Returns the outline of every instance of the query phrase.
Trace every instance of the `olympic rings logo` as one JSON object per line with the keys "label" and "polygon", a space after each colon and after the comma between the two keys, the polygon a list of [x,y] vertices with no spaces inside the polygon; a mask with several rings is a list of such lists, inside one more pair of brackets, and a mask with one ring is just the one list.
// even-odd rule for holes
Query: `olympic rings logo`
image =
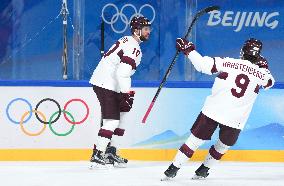
{"label": "olympic rings logo", "polygon": [[[21,129],[23,133],[29,136],[37,136],[41,134],[45,131],[47,124],[52,133],[58,136],[66,136],[70,134],[74,129],[76,124],[77,125],[82,124],[88,118],[89,114],[89,108],[85,101],[81,99],[77,98],[75,99],[71,99],[64,104],[63,111],[61,108],[59,104],[56,100],[49,98],[42,99],[42,100],[38,102],[35,108],[36,109],[33,109],[31,103],[27,100],[23,98],[15,98],[9,102],[6,108],[6,113],[7,117],[11,122],[15,124],[19,124]],[[75,121],[74,117],[71,113],[67,111],[67,107],[73,102],[79,102],[83,104],[86,109],[86,115],[79,121]],[[28,105],[29,109],[29,110],[23,113],[21,117],[20,121],[17,121],[12,118],[10,114],[10,109],[12,104],[19,101],[23,102]],[[40,131],[32,133],[32,132],[27,131],[24,127],[24,123],[28,122],[31,119],[33,112],[40,123],[44,124],[42,129]],[[67,132],[63,133],[56,132],[53,127],[52,124],[56,122],[60,117],[62,113],[63,113],[65,120],[72,125],[70,129]],[[57,106],[58,110],[52,114],[48,120],[47,120],[46,116],[42,112],[38,110],[40,105],[48,101],[53,103]]]}
{"label": "olympic rings logo", "polygon": [[[139,9],[139,11],[137,11],[136,7],[132,4],[126,4],[122,7],[120,11],[116,5],[112,3],[108,3],[102,8],[102,12],[101,16],[104,22],[110,25],[111,25],[112,30],[116,33],[122,33],[126,31],[130,23],[131,19],[135,16],[143,16],[142,11],[147,8],[152,11],[152,18],[150,21],[151,24],[154,20],[156,15],[155,9],[150,4],[146,4],[142,5]],[[114,9],[116,13],[111,16],[110,20],[107,20],[105,16],[106,12],[107,13],[106,9],[111,7],[114,8]],[[122,28],[124,29],[119,30],[114,27],[114,25],[118,20],[119,19],[126,25]],[[128,7],[129,7],[134,10],[134,14],[131,15],[129,19],[128,18],[124,12],[124,10]]]}

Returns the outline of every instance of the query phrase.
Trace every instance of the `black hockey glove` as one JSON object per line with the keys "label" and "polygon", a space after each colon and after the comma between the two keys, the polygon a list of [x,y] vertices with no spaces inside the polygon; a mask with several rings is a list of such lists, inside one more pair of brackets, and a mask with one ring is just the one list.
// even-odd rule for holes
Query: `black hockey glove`
{"label": "black hockey glove", "polygon": [[176,41],[176,49],[182,52],[186,55],[188,55],[191,51],[195,50],[195,45],[193,43],[189,42],[184,38],[177,38]]}
{"label": "black hockey glove", "polygon": [[131,109],[133,104],[135,92],[133,91],[128,92],[130,93],[120,93],[120,112],[129,112]]}

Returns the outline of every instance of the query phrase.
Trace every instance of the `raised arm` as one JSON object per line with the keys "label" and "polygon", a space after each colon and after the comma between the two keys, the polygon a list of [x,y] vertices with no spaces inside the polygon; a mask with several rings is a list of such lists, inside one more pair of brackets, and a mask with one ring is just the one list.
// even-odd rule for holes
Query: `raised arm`
{"label": "raised arm", "polygon": [[180,51],[184,53],[189,59],[192,63],[197,71],[207,74],[211,75],[220,71],[220,68],[217,68],[218,64],[216,64],[216,62],[215,58],[210,57],[206,56],[201,56],[195,49],[195,47],[193,43],[187,41],[186,39],[182,38],[178,38],[176,41],[176,48]]}

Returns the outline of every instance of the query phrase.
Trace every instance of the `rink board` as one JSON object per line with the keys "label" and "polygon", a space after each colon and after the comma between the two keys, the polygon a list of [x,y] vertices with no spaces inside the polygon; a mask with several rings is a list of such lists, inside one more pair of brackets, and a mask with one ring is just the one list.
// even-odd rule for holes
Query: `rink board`
{"label": "rink board", "polygon": [[[87,149],[0,149],[0,161],[88,161],[93,150]],[[284,162],[284,150],[230,150],[222,157],[222,161],[231,161],[254,162]],[[151,161],[172,161],[177,151],[176,149],[121,149],[120,154],[124,157],[130,160]],[[207,154],[209,150],[197,150],[191,159],[191,161],[203,161]]]}
{"label": "rink board", "polygon": [[[67,86],[20,86],[0,86],[1,95],[0,100],[0,160],[25,160],[38,161],[42,160],[63,161],[88,160],[91,153],[92,147],[96,140],[100,124],[100,105],[91,87],[87,86],[79,86],[75,87]],[[122,155],[132,160],[171,160],[179,147],[188,137],[190,129],[201,109],[206,96],[210,94],[210,87],[195,88],[191,87],[167,87],[163,89],[145,125],[141,123],[143,116],[149,105],[151,100],[155,93],[157,87],[135,87],[136,94],[133,108],[122,123],[126,130],[125,135],[119,141]],[[245,128],[235,146],[224,156],[223,160],[234,161],[251,161],[284,162],[284,90],[277,87],[269,91],[261,91]],[[193,160],[202,160],[219,135],[215,133],[211,142],[207,142],[195,153]],[[38,104],[38,116],[42,121],[44,115],[47,123],[56,119],[58,108],[55,102],[50,100],[55,100],[63,111],[65,106],[68,113],[62,113],[58,120],[52,124],[41,124],[34,113],[30,115],[28,111],[34,110]],[[71,114],[77,123],[72,124]],[[22,125],[18,124],[22,119]]]}

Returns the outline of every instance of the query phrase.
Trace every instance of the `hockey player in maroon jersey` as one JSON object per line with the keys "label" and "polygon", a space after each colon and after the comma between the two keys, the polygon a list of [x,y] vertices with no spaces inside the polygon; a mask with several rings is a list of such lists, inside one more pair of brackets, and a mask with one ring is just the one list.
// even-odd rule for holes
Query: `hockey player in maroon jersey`
{"label": "hockey player in maroon jersey", "polygon": [[217,74],[212,89],[212,93],[207,98],[201,111],[191,129],[191,133],[188,139],[179,149],[172,163],[164,173],[166,177],[161,180],[166,180],[175,177],[178,171],[181,167],[206,140],[210,140],[212,135],[218,126],[220,129],[219,134],[219,138],[215,144],[209,149],[209,153],[200,167],[195,172],[193,179],[206,178],[209,174],[209,169],[222,158],[229,148],[235,144],[241,131],[244,127],[258,94],[260,88],[268,89],[274,85],[274,78],[270,73],[266,59],[260,55],[262,47],[262,41],[252,38],[246,41],[241,50],[241,59],[237,59],[226,57],[226,58],[202,56],[195,50],[194,44],[182,38],[178,38],[176,42],[176,48],[187,56],[194,66],[197,71],[210,75]]}
{"label": "hockey player in maroon jersey", "polygon": [[151,23],[148,19],[142,16],[137,16],[132,18],[130,25],[132,35],[123,37],[116,42],[104,55],[95,70],[89,82],[93,85],[93,89],[100,103],[102,115],[103,124],[98,133],[98,137],[97,142],[94,146],[93,153],[90,161],[97,166],[98,165],[104,165],[107,163],[111,163],[126,164],[128,160],[121,157],[116,153],[117,141],[115,136],[123,136],[125,130],[122,125],[122,121],[127,113],[129,112],[132,107],[134,96],[134,91],[131,91],[131,77],[134,73],[141,60],[142,54],[140,47],[140,43],[149,40]]}

